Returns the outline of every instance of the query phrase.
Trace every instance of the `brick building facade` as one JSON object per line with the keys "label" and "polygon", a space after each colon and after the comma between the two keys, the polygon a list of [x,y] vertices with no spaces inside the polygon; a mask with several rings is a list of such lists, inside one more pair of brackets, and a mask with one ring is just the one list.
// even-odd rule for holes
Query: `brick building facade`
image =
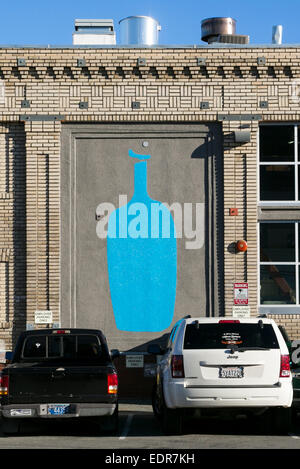
{"label": "brick building facade", "polygon": [[[52,311],[53,323],[61,324],[61,302],[65,293],[61,280],[61,232],[62,222],[61,199],[61,137],[63,128],[72,124],[94,125],[187,124],[218,123],[222,128],[223,202],[223,241],[224,247],[223,270],[224,315],[231,315],[233,303],[233,283],[247,281],[249,289],[249,304],[253,317],[259,314],[258,275],[259,269],[258,226],[259,220],[300,220],[300,205],[261,206],[258,201],[259,166],[258,139],[260,125],[267,123],[286,123],[297,125],[300,120],[299,102],[295,98],[295,87],[300,76],[300,48],[291,46],[213,46],[200,47],[105,48],[0,48],[0,76],[3,88],[3,98],[0,103],[0,329],[1,350],[10,350],[19,332],[34,324],[36,311]],[[285,326],[293,339],[300,339],[300,306],[292,309],[266,311]],[[247,240],[247,253],[237,253],[230,248],[239,239]],[[250,141],[242,144],[235,141],[235,131],[250,131]],[[238,208],[238,216],[231,216],[230,208]]]}

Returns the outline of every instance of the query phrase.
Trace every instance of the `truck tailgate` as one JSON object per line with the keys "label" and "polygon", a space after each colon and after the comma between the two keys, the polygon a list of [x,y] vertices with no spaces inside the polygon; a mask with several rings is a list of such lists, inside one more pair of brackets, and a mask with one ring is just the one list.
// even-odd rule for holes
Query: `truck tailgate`
{"label": "truck tailgate", "polygon": [[107,393],[107,380],[108,370],[107,366],[86,366],[82,367],[76,366],[64,366],[54,367],[30,365],[26,364],[26,366],[11,367],[9,370],[9,395],[7,404],[29,403],[72,402],[111,402],[112,397]]}

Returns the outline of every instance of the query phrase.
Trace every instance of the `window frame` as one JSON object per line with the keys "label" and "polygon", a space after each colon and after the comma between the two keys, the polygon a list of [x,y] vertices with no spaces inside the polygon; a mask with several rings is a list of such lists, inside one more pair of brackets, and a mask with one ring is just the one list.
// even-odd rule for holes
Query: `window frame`
{"label": "window frame", "polygon": [[[296,308],[294,307],[300,308],[299,277],[300,262],[299,247],[300,247],[299,238],[300,229],[299,226],[300,220],[259,220],[258,225],[258,290],[258,305],[259,309],[264,308]],[[260,267],[264,265],[290,265],[295,266],[295,280],[296,302],[293,304],[265,304],[261,303],[261,271]],[[262,223],[266,224],[275,223],[285,224],[290,223],[294,225],[295,233],[295,261],[276,261],[266,262],[260,260],[260,226]]]}
{"label": "window frame", "polygon": [[[299,176],[300,164],[298,146],[300,127],[300,123],[290,122],[285,122],[281,123],[278,122],[274,123],[265,123],[260,125],[258,129],[257,161],[258,167],[257,194],[258,206],[265,207],[275,206],[286,207],[296,206],[300,206],[299,183]],[[272,126],[285,126],[294,127],[294,161],[272,162],[260,162],[260,136],[261,134],[260,129],[263,127],[269,127]],[[294,166],[294,181],[295,199],[287,200],[261,200],[261,190],[260,178],[261,174],[260,169],[263,166],[269,166],[267,165],[278,166]]]}
{"label": "window frame", "polygon": [[[261,295],[260,288],[261,284],[260,267],[261,263],[260,258],[260,223],[286,223],[288,222],[297,224],[299,235],[300,231],[299,225],[300,221],[300,212],[294,209],[300,208],[300,197],[299,193],[300,179],[299,175],[300,169],[300,152],[298,146],[300,139],[300,122],[286,122],[276,122],[260,123],[257,132],[257,202],[258,209],[257,230],[257,299],[257,308],[259,314],[300,314],[300,284],[299,286],[300,276],[299,272],[300,267],[295,266],[296,270],[295,276],[296,292],[296,304],[261,304]],[[296,168],[294,177],[295,191],[295,200],[290,201],[284,200],[280,200],[268,201],[260,199],[260,168],[262,164],[271,164],[267,162],[260,163],[260,148],[261,128],[267,126],[294,126],[294,162],[283,162],[278,164],[287,165],[293,164]],[[296,232],[295,247],[295,262],[300,259],[299,246],[299,237]]]}

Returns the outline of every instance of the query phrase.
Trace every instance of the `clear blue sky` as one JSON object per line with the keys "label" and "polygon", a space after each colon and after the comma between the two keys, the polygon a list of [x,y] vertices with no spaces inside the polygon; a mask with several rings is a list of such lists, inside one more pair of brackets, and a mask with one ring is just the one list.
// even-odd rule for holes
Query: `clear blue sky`
{"label": "clear blue sky", "polygon": [[208,17],[217,16],[231,16],[237,20],[237,34],[250,34],[250,43],[261,44],[271,43],[273,24],[283,24],[283,42],[289,44],[300,43],[300,0],[294,0],[183,0],[14,0],[10,2],[1,2],[1,14],[0,45],[72,45],[72,35],[75,19],[100,18],[113,19],[118,38],[119,27],[118,20],[133,15],[147,15],[152,16],[159,21],[162,27],[159,41],[161,45],[182,44],[180,45],[204,44],[201,40],[201,20]]}

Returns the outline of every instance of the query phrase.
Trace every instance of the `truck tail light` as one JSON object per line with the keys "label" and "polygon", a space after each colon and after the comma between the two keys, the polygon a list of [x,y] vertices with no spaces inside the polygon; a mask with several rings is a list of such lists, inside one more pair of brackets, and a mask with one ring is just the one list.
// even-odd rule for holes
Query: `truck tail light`
{"label": "truck tail light", "polygon": [[9,377],[6,375],[0,375],[0,396],[4,396],[8,395],[9,385]]}
{"label": "truck tail light", "polygon": [[112,374],[108,374],[107,381],[107,386],[108,394],[117,394],[118,390],[118,377],[116,373],[110,373]]}
{"label": "truck tail light", "polygon": [[290,377],[290,359],[289,355],[282,355],[281,358],[280,377],[282,378],[286,377]]}
{"label": "truck tail light", "polygon": [[184,355],[173,355],[171,361],[171,367],[172,377],[175,378],[183,378],[185,377],[184,373],[183,356]]}

